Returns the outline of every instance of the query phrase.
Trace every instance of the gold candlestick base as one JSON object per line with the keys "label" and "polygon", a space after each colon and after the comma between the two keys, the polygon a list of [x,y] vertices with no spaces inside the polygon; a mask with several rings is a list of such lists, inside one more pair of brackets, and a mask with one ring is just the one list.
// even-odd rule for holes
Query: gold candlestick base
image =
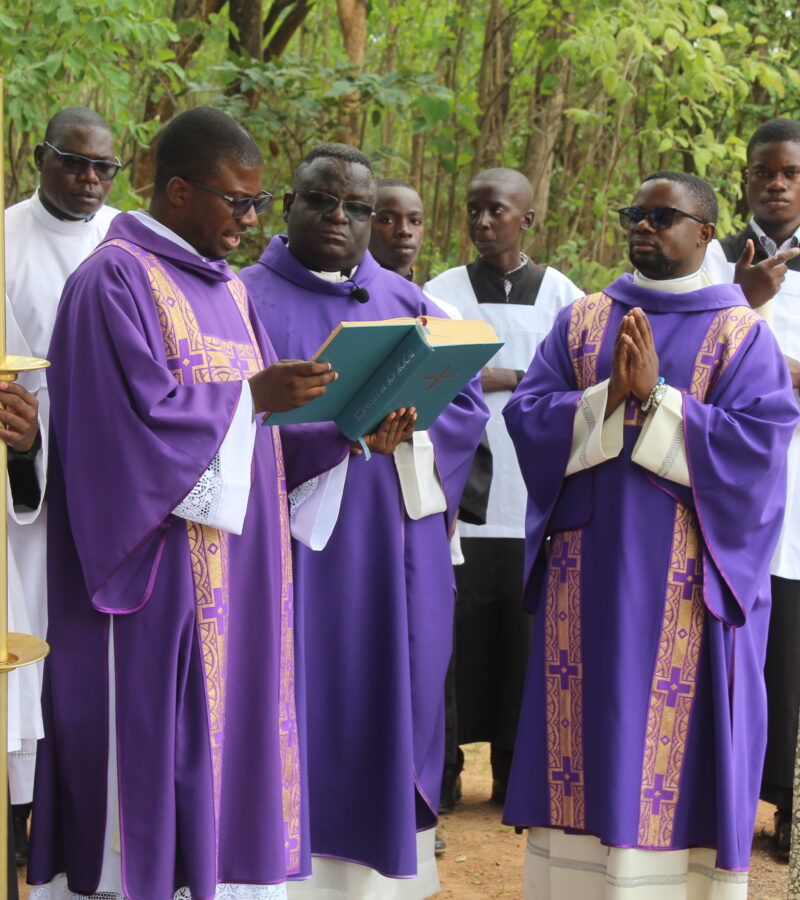
{"label": "gold candlestick base", "polygon": [[18,668],[33,664],[45,658],[49,652],[49,645],[43,640],[32,635],[8,632],[8,655],[6,660],[0,660],[0,673],[6,673]]}
{"label": "gold candlestick base", "polygon": [[0,380],[5,381],[14,381],[19,373],[33,371],[44,368],[49,367],[50,363],[46,360],[37,358],[11,355],[6,355],[0,359]]}

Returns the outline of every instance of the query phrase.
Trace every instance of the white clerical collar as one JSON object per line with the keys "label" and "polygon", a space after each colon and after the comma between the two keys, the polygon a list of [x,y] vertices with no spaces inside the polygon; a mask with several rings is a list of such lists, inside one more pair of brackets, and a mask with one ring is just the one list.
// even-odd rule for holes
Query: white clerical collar
{"label": "white clerical collar", "polygon": [[634,273],[634,282],[637,286],[657,291],[678,294],[699,290],[713,285],[713,281],[702,265],[697,271],[687,276],[671,279],[658,280],[648,278],[636,269]]}
{"label": "white clerical collar", "polygon": [[776,243],[769,235],[767,235],[753,217],[748,224],[757,236],[765,253],[771,257],[780,251],[786,249],[791,249],[800,246],[800,227],[779,246]]}
{"label": "white clerical collar", "polygon": [[72,235],[79,234],[89,228],[96,213],[90,219],[62,219],[49,212],[42,202],[40,196],[40,187],[31,198],[31,207],[35,218],[41,225],[47,229],[61,234]]}
{"label": "white clerical collar", "polygon": [[161,237],[174,243],[183,249],[209,263],[210,259],[202,256],[194,247],[172,230],[156,219],[147,210],[139,210],[129,213],[135,218],[153,232]]}
{"label": "white clerical collar", "polygon": [[[341,283],[349,281],[353,279],[358,268],[358,264],[351,269],[349,273],[344,273],[341,271],[329,271],[315,270],[307,269],[310,273],[323,280],[330,283]],[[291,249],[287,239],[286,248]]]}
{"label": "white clerical collar", "polygon": [[336,271],[332,272],[324,271],[308,270],[314,275],[330,283],[340,283],[349,281],[353,279],[358,268],[358,266],[356,266],[351,269],[349,273],[344,273],[340,271]]}

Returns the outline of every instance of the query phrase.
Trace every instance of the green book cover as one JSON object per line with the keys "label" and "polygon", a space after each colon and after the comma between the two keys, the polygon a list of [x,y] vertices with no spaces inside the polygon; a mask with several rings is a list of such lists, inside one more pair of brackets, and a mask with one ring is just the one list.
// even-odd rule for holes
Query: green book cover
{"label": "green book cover", "polygon": [[333,420],[347,437],[355,439],[372,432],[389,413],[398,408],[414,406],[417,411],[416,430],[427,429],[471,378],[503,346],[490,324],[480,321],[420,317],[380,321],[342,322],[333,332],[312,359],[329,362],[340,377],[329,385],[326,394],[295,410],[270,414],[263,424],[276,425]]}

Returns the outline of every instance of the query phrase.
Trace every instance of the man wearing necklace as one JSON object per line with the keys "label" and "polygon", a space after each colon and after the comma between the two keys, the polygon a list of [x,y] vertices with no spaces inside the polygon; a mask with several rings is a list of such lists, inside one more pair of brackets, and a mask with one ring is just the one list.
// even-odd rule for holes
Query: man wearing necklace
{"label": "man wearing necklace", "polygon": [[[494,460],[485,519],[482,524],[463,513],[458,525],[465,563],[457,568],[459,599],[456,609],[455,686],[458,744],[490,741],[493,779],[492,798],[500,804],[504,800],[533,620],[521,610],[525,493],[519,467],[500,413],[529,365],[539,342],[549,331],[560,309],[583,293],[555,268],[538,266],[521,251],[521,241],[534,222],[532,186],[523,173],[507,168],[492,168],[479,173],[469,185],[466,204],[470,237],[479,254],[472,263],[448,270],[428,282],[424,290],[456,307],[464,319],[481,318],[490,321],[505,345],[482,373],[482,387],[491,416],[486,433]],[[445,771],[442,795],[443,806],[450,809],[458,799],[458,765]],[[448,747],[449,756],[462,754],[454,747]]]}
{"label": "man wearing necklace", "polygon": [[737,284],[714,285],[702,266],[717,216],[716,198],[706,181],[685,173],[659,172],[644,180],[631,206],[619,211],[635,273],[622,276],[598,294],[580,299],[562,312],[504,413],[528,488],[526,603],[537,620],[504,816],[505,823],[529,828],[525,899],[558,897],[588,900],[608,896],[609,885],[626,888],[626,896],[650,898],[658,885],[675,884],[674,897],[744,898],[766,730],[763,666],[770,605],[769,560],[780,531],[786,488],[786,451],[799,415],[784,360],[766,322],[749,308]]}
{"label": "man wearing necklace", "polygon": [[[46,359],[60,294],[68,276],[102,239],[117,211],[105,203],[120,166],[114,151],[114,140],[109,124],[93,110],[83,107],[65,107],[48,121],[43,141],[33,151],[41,182],[35,194],[5,210],[5,227],[8,300],[30,354]],[[21,455],[12,449],[9,459],[12,468],[25,465],[35,471],[40,502],[34,510],[15,511],[8,536],[21,574],[30,630],[39,637],[45,637],[47,603],[45,577],[46,541],[46,507],[40,506],[44,500],[49,400],[44,374],[36,373],[23,379],[38,399],[42,432],[29,452]],[[42,663],[14,673],[27,699],[21,708],[20,731],[9,759],[17,861],[23,863],[27,857],[26,823],[32,797],[36,742],[42,736],[39,703]]]}

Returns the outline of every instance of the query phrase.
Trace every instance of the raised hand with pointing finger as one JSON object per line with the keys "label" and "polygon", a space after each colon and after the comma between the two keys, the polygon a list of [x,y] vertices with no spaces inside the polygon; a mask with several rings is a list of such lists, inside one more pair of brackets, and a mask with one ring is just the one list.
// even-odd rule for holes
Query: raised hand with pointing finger
{"label": "raised hand with pointing finger", "polygon": [[800,248],[782,250],[773,256],[754,264],[755,248],[753,240],[749,238],[734,268],[734,282],[740,285],[745,296],[752,307],[757,308],[769,301],[779,290],[788,270],[786,262],[800,255]]}

